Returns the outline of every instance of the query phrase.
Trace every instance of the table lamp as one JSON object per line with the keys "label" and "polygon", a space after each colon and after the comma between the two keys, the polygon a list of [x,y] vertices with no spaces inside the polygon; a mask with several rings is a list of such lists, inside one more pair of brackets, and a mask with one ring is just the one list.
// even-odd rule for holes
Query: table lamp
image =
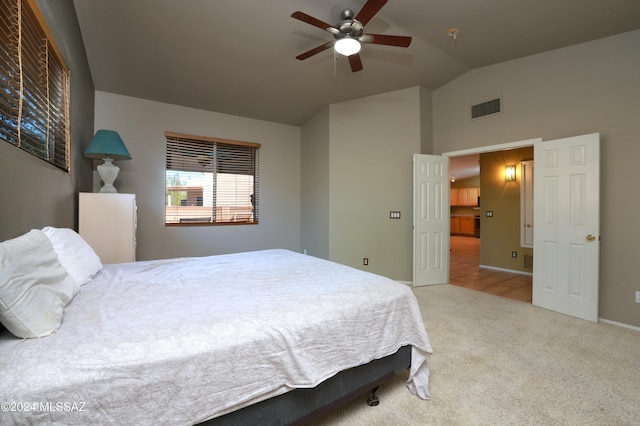
{"label": "table lamp", "polygon": [[108,130],[98,130],[94,136],[84,154],[85,157],[96,159],[103,159],[104,163],[97,166],[98,172],[103,182],[103,185],[100,190],[101,193],[118,193],[113,184],[118,175],[120,169],[113,164],[113,160],[127,160],[132,158],[124,143],[119,135],[116,131]]}

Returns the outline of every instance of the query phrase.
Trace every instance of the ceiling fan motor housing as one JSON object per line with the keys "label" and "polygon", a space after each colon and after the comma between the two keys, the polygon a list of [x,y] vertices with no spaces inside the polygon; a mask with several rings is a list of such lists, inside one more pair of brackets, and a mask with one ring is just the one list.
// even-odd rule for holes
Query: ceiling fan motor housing
{"label": "ceiling fan motor housing", "polygon": [[354,18],[354,12],[350,9],[345,9],[341,14],[341,20],[336,26],[340,33],[334,35],[337,39],[349,36],[355,38],[362,37],[364,30],[363,24]]}
{"label": "ceiling fan motor housing", "polygon": [[354,20],[355,16],[354,11],[350,9],[346,9],[342,11],[340,16],[341,20],[345,21],[349,21]]}

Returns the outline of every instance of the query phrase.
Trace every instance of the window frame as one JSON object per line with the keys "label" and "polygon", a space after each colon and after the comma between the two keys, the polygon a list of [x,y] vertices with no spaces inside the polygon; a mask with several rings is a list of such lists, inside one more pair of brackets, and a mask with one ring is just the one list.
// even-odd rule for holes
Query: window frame
{"label": "window frame", "polygon": [[[184,226],[215,226],[238,225],[259,225],[259,151],[262,144],[220,138],[183,134],[168,131],[164,133],[165,139],[165,169],[164,178],[165,198],[164,202],[165,216],[164,221],[165,227]],[[178,222],[173,219],[169,220],[170,208],[178,209],[178,205],[169,206],[167,198],[171,187],[175,191],[178,186],[169,186],[167,178],[170,170],[188,173],[195,172],[212,173],[211,205],[202,205],[202,198],[208,198],[204,188],[185,186],[183,192],[188,192],[187,199],[196,197],[197,203],[189,206],[206,207],[206,211],[210,213],[210,221],[201,220],[205,217],[197,214],[191,216],[185,212],[183,217],[176,213],[172,214],[178,217]],[[251,191],[245,193],[241,189],[239,193],[246,196],[251,192],[250,205],[231,206],[242,210],[232,214],[233,220],[215,220],[227,216],[218,211],[225,207],[217,204],[217,199],[224,195],[216,190],[216,183],[219,175],[251,176]],[[227,160],[207,161],[200,161],[205,157],[215,153],[227,154]],[[250,207],[250,214],[245,210]]]}
{"label": "window frame", "polygon": [[0,121],[0,139],[5,141],[69,173],[71,169],[70,158],[70,72],[34,0],[0,0],[3,10],[0,25],[0,38],[6,49],[0,52]]}

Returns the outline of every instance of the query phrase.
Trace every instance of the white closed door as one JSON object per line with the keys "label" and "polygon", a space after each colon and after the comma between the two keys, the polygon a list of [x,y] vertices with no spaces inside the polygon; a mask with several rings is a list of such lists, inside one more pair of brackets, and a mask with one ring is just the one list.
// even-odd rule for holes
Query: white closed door
{"label": "white closed door", "polygon": [[449,192],[448,169],[448,157],[434,155],[414,154],[414,186],[413,191],[414,195],[413,240],[414,249],[413,286],[440,284],[448,282],[449,274]]}
{"label": "white closed door", "polygon": [[534,264],[532,301],[534,305],[594,322],[598,319],[599,213],[600,181],[600,139],[598,133],[549,141],[534,143],[535,172],[534,179]]}

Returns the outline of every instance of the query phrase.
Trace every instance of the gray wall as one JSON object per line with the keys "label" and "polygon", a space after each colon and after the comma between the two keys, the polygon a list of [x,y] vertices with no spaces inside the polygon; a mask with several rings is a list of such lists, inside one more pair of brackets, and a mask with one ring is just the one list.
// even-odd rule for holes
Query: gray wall
{"label": "gray wall", "polygon": [[330,132],[329,109],[328,106],[302,127],[301,160],[301,200],[302,204],[301,227],[301,246],[309,255],[329,259],[330,212],[329,169],[329,154]]}
{"label": "gray wall", "polygon": [[82,153],[88,144],[93,134],[94,89],[72,1],[68,0],[36,0],[71,73],[70,87],[71,145],[71,174],[66,173],[44,161],[23,151],[4,141],[0,141],[0,241],[18,236],[33,228],[41,228],[48,225],[60,227],[76,228],[77,221],[76,217],[77,193],[84,190],[90,190],[92,185],[91,162],[83,157]]}
{"label": "gray wall", "polygon": [[[137,260],[189,256],[198,256],[273,248],[282,248],[300,251],[300,128],[291,126],[177,106],[97,91],[95,97],[95,128],[118,131],[132,156],[131,160],[114,162],[122,169],[115,185],[119,192],[136,194],[138,207]],[[165,207],[165,131],[260,143],[260,223],[255,225],[164,227]],[[95,173],[94,178],[97,183],[99,178]]]}
{"label": "gray wall", "polygon": [[417,153],[425,154],[429,154],[433,153],[433,100],[432,91],[422,87],[420,87],[420,111],[421,129],[420,133],[421,139],[421,150]]}
{"label": "gray wall", "polygon": [[[434,154],[524,140],[540,137],[547,140],[597,132],[601,133],[601,197],[600,318],[640,327],[640,305],[634,302],[635,291],[640,290],[636,256],[638,249],[636,214],[640,209],[640,189],[633,179],[640,151],[640,30],[623,34],[471,71],[434,92]],[[472,121],[469,116],[469,106],[499,96],[503,98],[504,110],[501,114]]]}
{"label": "gray wall", "polygon": [[[426,91],[419,86],[331,105],[303,127],[303,199],[312,201],[317,208],[311,216],[302,217],[303,235],[302,248],[321,246],[320,256],[324,257],[328,244],[328,259],[389,277],[397,280],[410,282],[412,278],[412,155],[421,150],[423,126],[430,121],[421,118],[421,109],[430,107],[430,101],[424,102],[422,97]],[[388,214],[392,211],[401,211],[401,220],[391,220]],[[369,266],[362,265],[364,257],[369,258]]]}

